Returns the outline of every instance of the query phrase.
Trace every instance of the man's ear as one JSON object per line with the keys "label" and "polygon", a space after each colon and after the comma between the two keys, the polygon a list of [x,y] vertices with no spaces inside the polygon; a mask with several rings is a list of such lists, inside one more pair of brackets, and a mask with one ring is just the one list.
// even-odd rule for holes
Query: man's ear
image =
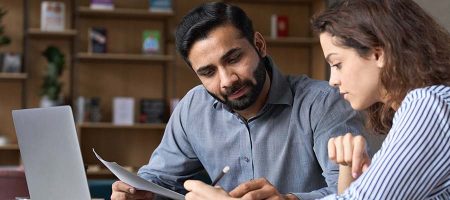
{"label": "man's ear", "polygon": [[373,52],[375,59],[376,62],[378,67],[381,68],[383,68],[385,64],[385,56],[384,49],[380,47],[375,47],[377,48],[374,48]]}
{"label": "man's ear", "polygon": [[265,57],[267,55],[266,48],[266,44],[265,40],[260,32],[255,32],[254,37],[254,45],[256,48],[258,52],[261,57]]}

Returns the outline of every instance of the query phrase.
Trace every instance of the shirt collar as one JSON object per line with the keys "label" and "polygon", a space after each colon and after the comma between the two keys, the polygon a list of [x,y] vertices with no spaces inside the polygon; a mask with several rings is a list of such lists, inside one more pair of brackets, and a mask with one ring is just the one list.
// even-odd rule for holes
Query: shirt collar
{"label": "shirt collar", "polygon": [[[293,100],[293,94],[290,86],[286,79],[286,77],[281,74],[277,67],[274,63],[271,57],[267,56],[263,60],[266,64],[266,69],[271,71],[271,84],[269,92],[269,96],[266,104],[282,104],[292,106]],[[225,105],[216,99],[215,99],[213,103],[213,107],[217,110],[219,104],[221,107],[228,108]]]}

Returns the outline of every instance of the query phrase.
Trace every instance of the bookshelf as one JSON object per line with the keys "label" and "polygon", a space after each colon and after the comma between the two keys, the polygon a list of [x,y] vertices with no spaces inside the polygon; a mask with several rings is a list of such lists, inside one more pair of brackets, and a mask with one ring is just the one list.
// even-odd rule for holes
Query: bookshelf
{"label": "bookshelf", "polygon": [[128,62],[126,61],[134,62],[132,61],[139,62],[169,62],[173,60],[173,56],[169,55],[150,55],[140,54],[118,53],[94,53],[82,52],[77,54],[77,59],[80,61],[119,61]]}
{"label": "bookshelf", "polygon": [[174,17],[174,12],[152,13],[145,9],[127,8],[116,8],[113,10],[95,10],[85,6],[82,6],[78,8],[78,12],[81,18],[82,17],[91,17],[111,19],[112,18],[119,18],[147,19],[158,19],[163,20],[169,17]]}
{"label": "bookshelf", "polygon": [[0,73],[0,81],[11,80],[25,80],[27,78],[27,74],[25,73]]}
{"label": "bookshelf", "polygon": [[37,28],[29,28],[26,34],[33,38],[58,38],[58,37],[62,38],[66,38],[70,39],[76,36],[77,35],[77,31],[74,29],[69,29],[61,31],[42,31],[41,29]]}
{"label": "bookshelf", "polygon": [[[77,62],[72,75],[73,91],[73,103],[78,96],[90,97],[99,97],[102,116],[101,122],[84,122],[77,124],[83,158],[86,165],[97,165],[102,166],[92,153],[91,149],[95,148],[101,155],[108,159],[136,169],[148,162],[148,157],[157,146],[161,140],[166,124],[162,123],[152,124],[145,124],[137,123],[140,99],[162,99],[167,103],[169,99],[169,86],[168,79],[175,53],[167,43],[169,36],[171,38],[169,22],[176,12],[156,13],[148,11],[148,1],[137,1],[115,0],[114,4],[115,8],[111,10],[96,10],[89,7],[90,1],[81,1],[76,9],[77,44],[75,56]],[[131,125],[116,125],[112,123],[112,102],[114,97],[132,97],[135,102],[135,123]],[[104,27],[107,31],[107,53],[93,53],[89,51],[89,41],[88,32],[91,27]],[[160,44],[160,52],[155,54],[146,54],[142,52],[142,35],[144,30],[157,30],[161,33]],[[88,172],[88,178],[102,178],[113,177],[110,173],[102,169]]]}

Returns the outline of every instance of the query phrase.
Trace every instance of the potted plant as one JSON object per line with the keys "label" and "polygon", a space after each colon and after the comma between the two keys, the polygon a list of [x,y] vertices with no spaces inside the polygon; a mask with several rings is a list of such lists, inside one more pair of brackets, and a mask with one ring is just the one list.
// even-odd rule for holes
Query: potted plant
{"label": "potted plant", "polygon": [[60,81],[60,77],[63,71],[65,62],[64,56],[58,48],[53,46],[49,46],[43,53],[43,56],[45,56],[48,62],[48,67],[44,75],[44,79],[43,83],[41,87],[41,107],[47,107],[61,105],[62,103],[61,91],[62,87],[62,82]]}
{"label": "potted plant", "polygon": [[11,42],[9,37],[5,35],[4,34],[4,26],[2,24],[2,20],[5,15],[6,15],[7,11],[0,7],[0,46],[3,46],[9,44]]}

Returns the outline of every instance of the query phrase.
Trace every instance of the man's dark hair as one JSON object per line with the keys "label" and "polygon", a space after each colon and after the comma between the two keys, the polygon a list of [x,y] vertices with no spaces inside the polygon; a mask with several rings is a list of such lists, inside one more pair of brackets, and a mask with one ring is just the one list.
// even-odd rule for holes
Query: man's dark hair
{"label": "man's dark hair", "polygon": [[210,3],[206,3],[199,6],[190,11],[181,21],[176,30],[176,48],[187,64],[192,67],[190,62],[187,57],[192,46],[196,41],[206,38],[213,29],[226,24],[231,24],[241,32],[241,36],[244,37],[252,44],[254,39],[254,31],[252,22],[243,10],[239,7],[219,2],[212,2]]}

